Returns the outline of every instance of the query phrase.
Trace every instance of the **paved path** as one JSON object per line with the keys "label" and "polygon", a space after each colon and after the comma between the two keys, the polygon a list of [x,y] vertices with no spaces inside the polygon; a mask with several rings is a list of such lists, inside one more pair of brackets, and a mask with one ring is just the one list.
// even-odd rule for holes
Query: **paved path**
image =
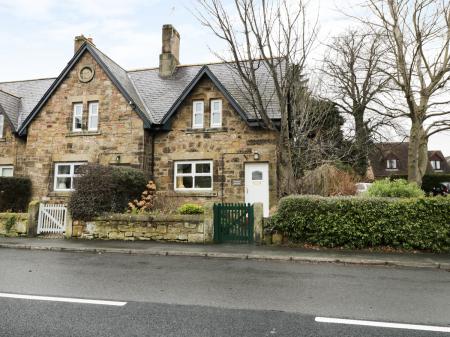
{"label": "paved path", "polygon": [[377,265],[386,265],[404,267],[450,270],[450,254],[412,253],[377,253],[365,251],[334,250],[328,249],[318,250],[282,247],[247,245],[199,245],[175,243],[163,243],[144,241],[115,241],[48,239],[34,238],[0,238],[0,248],[15,248],[43,250],[87,252],[94,252],[157,255],[188,256],[219,258],[253,259],[274,260],[286,260],[319,263],[335,263]]}
{"label": "paved path", "polygon": [[[401,269],[372,266],[291,263],[287,261],[258,261],[234,259],[213,259],[193,257],[116,254],[84,254],[80,253],[0,249],[0,336],[228,336],[350,336],[400,336],[404,337],[435,336],[448,336],[448,333],[408,330],[402,325],[400,329],[316,322],[316,316],[431,326],[449,329],[450,325],[450,273],[443,270]],[[66,303],[71,299],[103,300],[124,302],[119,306],[82,303]],[[63,297],[62,302],[17,298],[17,295]]]}

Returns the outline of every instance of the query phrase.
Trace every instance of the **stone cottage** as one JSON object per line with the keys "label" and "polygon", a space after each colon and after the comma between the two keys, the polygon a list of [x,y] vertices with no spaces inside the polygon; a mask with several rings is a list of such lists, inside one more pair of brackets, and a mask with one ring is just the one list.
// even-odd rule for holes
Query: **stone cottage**
{"label": "stone cottage", "polygon": [[[245,90],[229,63],[195,65],[180,65],[180,35],[170,24],[162,28],[162,48],[158,68],[126,71],[98,49],[91,39],[80,36],[75,38],[74,55],[60,75],[54,78],[0,83],[0,176],[29,176],[33,185],[33,198],[46,200],[67,198],[73,190],[78,167],[87,163],[98,163],[108,165],[125,165],[141,169],[156,182],[159,194],[178,205],[188,201],[263,202],[265,216],[276,199],[276,132],[262,128],[256,114],[248,100]],[[262,64],[257,77],[264,83],[268,108],[274,121],[279,120],[279,112],[268,72]]]}

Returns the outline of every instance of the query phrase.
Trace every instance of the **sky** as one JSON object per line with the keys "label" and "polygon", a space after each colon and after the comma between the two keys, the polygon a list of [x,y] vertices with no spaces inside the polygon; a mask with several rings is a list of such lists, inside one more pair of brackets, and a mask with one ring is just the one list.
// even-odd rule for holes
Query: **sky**
{"label": "sky", "polygon": [[[163,24],[173,24],[181,35],[180,63],[185,64],[196,64],[217,61],[211,50],[223,50],[224,46],[215,36],[199,23],[193,14],[196,0],[26,0],[0,0],[0,39],[2,46],[0,53],[0,81],[8,81],[54,77],[58,76],[73,54],[73,38],[81,34],[93,38],[95,45],[124,68],[129,69],[157,67],[161,50],[161,28]],[[323,46],[332,37],[354,25],[354,21],[342,13],[365,14],[359,5],[362,0],[311,0],[309,10],[311,23],[318,19],[319,34],[317,46],[311,53],[312,61],[321,59],[324,50]],[[431,137],[429,145],[429,150],[440,149],[446,156],[450,156],[450,132]]]}

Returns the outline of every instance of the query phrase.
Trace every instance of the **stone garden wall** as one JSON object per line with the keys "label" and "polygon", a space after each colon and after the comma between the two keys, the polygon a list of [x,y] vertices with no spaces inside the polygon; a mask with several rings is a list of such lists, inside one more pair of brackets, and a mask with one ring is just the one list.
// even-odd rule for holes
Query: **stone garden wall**
{"label": "stone garden wall", "polygon": [[83,222],[74,220],[72,224],[72,228],[68,228],[67,232],[71,231],[71,237],[83,239],[127,240],[147,240],[198,243],[208,242],[212,241],[212,224],[206,215],[142,215],[120,214],[111,214],[96,218],[92,221]]}
{"label": "stone garden wall", "polygon": [[23,236],[27,236],[28,224],[28,213],[0,213],[0,236],[12,237]]}

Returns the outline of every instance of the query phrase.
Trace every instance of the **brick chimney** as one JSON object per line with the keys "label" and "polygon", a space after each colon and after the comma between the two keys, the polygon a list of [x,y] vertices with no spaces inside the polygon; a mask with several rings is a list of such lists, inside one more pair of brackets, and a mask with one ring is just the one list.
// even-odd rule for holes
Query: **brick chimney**
{"label": "brick chimney", "polygon": [[80,36],[76,36],[74,40],[74,54],[77,52],[84,43],[85,42],[87,42],[94,46],[96,46],[95,45],[92,38],[87,38],[83,35],[78,35]]}
{"label": "brick chimney", "polygon": [[168,24],[162,26],[162,52],[160,55],[159,73],[161,77],[170,77],[175,71],[177,65],[179,65],[179,57],[180,39],[180,35],[172,25]]}

